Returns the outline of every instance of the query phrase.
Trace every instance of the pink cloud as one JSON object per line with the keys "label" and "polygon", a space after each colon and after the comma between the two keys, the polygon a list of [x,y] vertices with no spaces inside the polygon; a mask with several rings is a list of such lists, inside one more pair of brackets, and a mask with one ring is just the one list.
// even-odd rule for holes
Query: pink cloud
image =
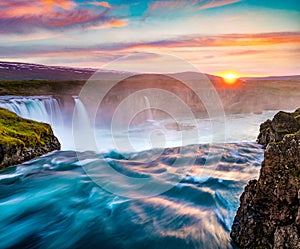
{"label": "pink cloud", "polygon": [[[73,0],[33,0],[29,1],[25,0],[14,0],[8,1],[0,0],[0,32],[5,33],[18,33],[33,32],[39,29],[47,29],[51,30],[56,29],[64,29],[79,26],[84,28],[92,26],[102,25],[103,28],[117,25],[117,17],[112,16],[109,8],[103,9],[88,8],[86,7],[80,6]],[[105,6],[111,6],[106,2],[96,2]],[[128,23],[123,22],[123,26]],[[110,23],[113,25],[108,25]]]}
{"label": "pink cloud", "polygon": [[78,5],[74,1],[70,0],[33,0],[29,1],[19,0],[6,1],[0,0],[0,8],[1,18],[13,18],[26,16],[31,15],[33,16],[50,14],[61,10],[70,11]]}
{"label": "pink cloud", "polygon": [[173,48],[196,47],[218,47],[253,46],[268,46],[280,44],[300,44],[300,32],[277,32],[275,33],[266,33],[244,34],[228,34],[224,35],[202,36],[189,36],[181,38],[176,39],[162,40],[151,42],[139,43],[124,45],[122,49],[130,49],[165,48]]}
{"label": "pink cloud", "polygon": [[149,10],[165,9],[171,10],[180,8],[185,7],[195,7],[199,9],[206,9],[224,6],[239,2],[242,0],[193,0],[189,1],[183,0],[165,0],[163,1],[156,1],[150,5]]}
{"label": "pink cloud", "polygon": [[19,37],[11,38],[10,41],[30,41],[43,40],[50,39],[62,36],[62,34],[40,34],[36,35],[32,35]]}
{"label": "pink cloud", "polygon": [[85,4],[87,4],[97,6],[108,8],[112,8],[112,7],[108,2],[104,1],[99,2],[95,1],[93,2],[85,2]]}
{"label": "pink cloud", "polygon": [[[272,45],[291,45],[300,44],[300,32],[290,32],[286,33],[278,32],[276,33],[244,34],[236,34],[208,36],[199,36],[195,37],[188,36],[180,38],[174,39],[153,41],[151,42],[123,43],[112,43],[102,44],[84,47],[68,47],[67,52],[64,47],[54,46],[44,47],[28,47],[25,49],[21,46],[12,48],[8,52],[6,47],[0,47],[0,54],[5,55],[11,54],[26,55],[30,55],[44,53],[65,53],[67,54],[91,52],[96,53],[110,53],[114,54],[119,53],[126,53],[143,50],[165,50],[175,48],[181,48],[184,53],[186,47],[190,49],[187,51],[191,51],[190,48],[205,48],[224,47],[227,56],[240,56],[260,53],[260,51],[265,51],[266,49],[273,50]],[[119,25],[117,19],[115,24],[111,23],[108,25]],[[194,49],[191,53],[195,53]]]}
{"label": "pink cloud", "polygon": [[204,4],[199,7],[199,9],[208,9],[212,8],[219,7],[232,4],[235,3],[242,1],[240,0],[211,0]]}
{"label": "pink cloud", "polygon": [[[170,10],[175,9],[181,7],[185,4],[186,4],[186,1],[179,0],[175,1],[177,0],[173,1],[157,1],[150,5],[150,10],[162,9],[166,9]],[[192,2],[188,4],[194,4]]]}

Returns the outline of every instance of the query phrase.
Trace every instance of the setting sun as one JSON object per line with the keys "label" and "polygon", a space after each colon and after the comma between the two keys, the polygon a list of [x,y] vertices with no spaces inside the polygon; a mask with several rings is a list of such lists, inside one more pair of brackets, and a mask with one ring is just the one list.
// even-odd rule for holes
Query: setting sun
{"label": "setting sun", "polygon": [[237,80],[239,77],[236,73],[228,72],[221,74],[221,76],[224,80],[226,84],[235,84]]}

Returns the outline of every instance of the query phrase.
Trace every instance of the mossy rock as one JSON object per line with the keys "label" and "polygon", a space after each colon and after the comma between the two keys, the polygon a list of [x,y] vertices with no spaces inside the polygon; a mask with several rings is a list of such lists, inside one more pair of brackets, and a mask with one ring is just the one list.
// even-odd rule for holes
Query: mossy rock
{"label": "mossy rock", "polygon": [[294,117],[300,116],[300,108],[299,108],[293,113]]}
{"label": "mossy rock", "polygon": [[24,119],[18,116],[14,113],[0,107],[0,168],[22,162],[33,158],[54,150],[60,149],[60,144],[58,140],[54,135],[52,130],[49,124],[33,121],[28,119]]}
{"label": "mossy rock", "polygon": [[298,108],[295,112],[291,113],[289,113],[281,111],[276,114],[272,120],[268,120],[260,125],[260,132],[257,140],[259,144],[261,144],[266,148],[268,144],[272,145],[272,141],[276,143],[281,141],[285,137],[284,136],[297,133],[300,129],[300,108]]}

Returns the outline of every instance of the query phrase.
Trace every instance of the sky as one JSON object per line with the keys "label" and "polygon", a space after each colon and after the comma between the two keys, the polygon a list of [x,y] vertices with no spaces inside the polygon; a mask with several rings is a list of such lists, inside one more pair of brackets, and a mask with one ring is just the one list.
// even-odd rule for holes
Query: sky
{"label": "sky", "polygon": [[[0,60],[78,67],[91,67],[98,68],[125,56],[140,53],[165,54],[177,57],[191,64],[202,72],[220,75],[225,72],[235,72],[240,76],[300,75],[300,0],[172,0],[132,1],[111,0],[107,1],[83,0],[0,0]],[[139,57],[140,63],[146,63],[147,58]]]}

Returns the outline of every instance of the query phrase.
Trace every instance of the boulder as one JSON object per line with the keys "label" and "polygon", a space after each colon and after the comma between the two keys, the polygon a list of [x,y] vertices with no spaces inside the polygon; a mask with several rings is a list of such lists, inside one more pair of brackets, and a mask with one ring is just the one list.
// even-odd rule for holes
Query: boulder
{"label": "boulder", "polygon": [[262,123],[260,127],[260,131],[257,142],[265,147],[270,143],[274,142],[278,142],[281,141],[286,134],[291,134],[296,133],[299,129],[300,131],[300,108],[293,113],[289,113],[281,111],[277,113],[274,117],[272,121],[270,120],[265,121],[267,122]]}

